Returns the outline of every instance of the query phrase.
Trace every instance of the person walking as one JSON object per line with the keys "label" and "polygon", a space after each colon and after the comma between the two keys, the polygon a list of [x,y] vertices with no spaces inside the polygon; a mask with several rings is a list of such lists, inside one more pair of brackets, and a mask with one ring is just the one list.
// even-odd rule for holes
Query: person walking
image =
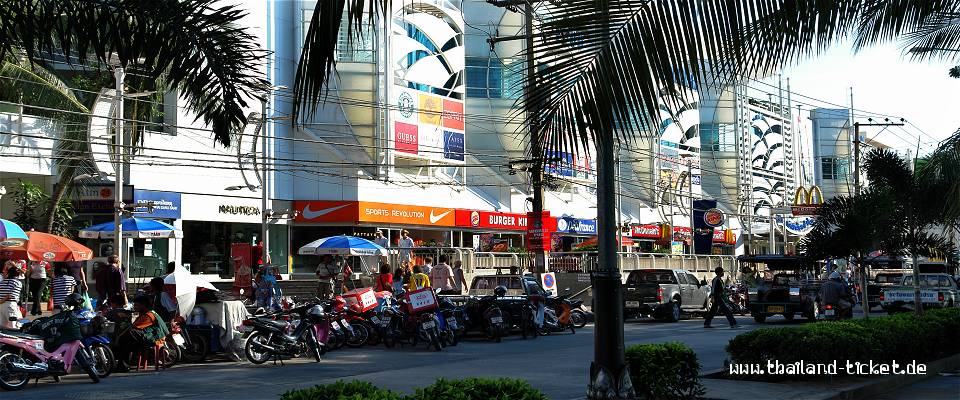
{"label": "person walking", "polygon": [[102,308],[123,308],[127,302],[127,294],[125,289],[124,274],[119,265],[119,261],[116,255],[108,257],[108,265],[102,267],[98,274],[97,284],[98,298],[98,305]]}
{"label": "person walking", "polygon": [[439,255],[439,264],[432,268],[431,272],[429,274],[430,280],[435,287],[439,287],[441,290],[440,294],[458,294],[453,291],[456,284],[454,277],[454,273],[451,267],[447,263],[449,258],[445,255]]}
{"label": "person walking", "polygon": [[413,274],[410,276],[408,285],[407,290],[410,291],[418,290],[427,287],[432,286],[428,275],[422,272],[422,267],[418,265],[413,267]]}
{"label": "person walking", "polygon": [[61,309],[67,296],[77,291],[77,279],[71,274],[68,266],[62,263],[56,263],[54,270],[54,277],[51,281],[51,297],[53,298],[54,308],[58,310]]}
{"label": "person walking", "polygon": [[398,243],[400,259],[401,262],[412,262],[412,248],[417,247],[414,241],[409,235],[409,231],[405,230],[401,230],[401,238]]}
{"label": "person walking", "polygon": [[716,275],[713,279],[711,285],[711,293],[712,305],[704,321],[704,328],[712,328],[711,322],[718,310],[726,316],[731,328],[738,328],[739,326],[736,321],[726,302],[727,297],[725,291],[725,287],[723,279],[724,271],[723,267],[716,267],[715,272]]}
{"label": "person walking", "polygon": [[455,290],[457,294],[464,294],[465,291],[468,290],[468,285],[465,279],[465,273],[463,269],[463,262],[460,260],[455,260],[453,266],[455,286]]}
{"label": "person walking", "polygon": [[7,328],[16,328],[16,322],[22,318],[19,305],[22,296],[23,286],[21,270],[17,264],[8,261],[5,265],[6,273],[2,282],[0,282],[0,326]]}
{"label": "person walking", "polygon": [[30,314],[33,316],[42,315],[41,301],[41,297],[47,278],[46,266],[49,265],[44,261],[30,262],[30,273],[28,279],[28,284],[30,296],[31,308]]}
{"label": "person walking", "polygon": [[328,299],[333,296],[334,280],[341,271],[339,264],[335,262],[333,256],[329,255],[324,255],[315,272],[318,280],[318,287],[317,291],[319,299]]}

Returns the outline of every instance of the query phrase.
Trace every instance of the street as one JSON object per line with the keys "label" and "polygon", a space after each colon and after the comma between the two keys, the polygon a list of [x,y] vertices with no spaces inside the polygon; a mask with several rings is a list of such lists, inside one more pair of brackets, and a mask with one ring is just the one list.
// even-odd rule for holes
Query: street
{"label": "street", "polygon": [[[472,338],[455,347],[449,347],[440,352],[427,351],[422,345],[414,349],[387,349],[382,346],[357,349],[342,349],[329,353],[320,364],[304,358],[288,362],[283,366],[270,363],[258,366],[245,362],[217,361],[199,365],[178,365],[168,370],[114,374],[95,385],[84,375],[69,375],[57,384],[46,378],[36,387],[31,386],[19,392],[5,392],[3,399],[77,399],[102,400],[147,398],[274,399],[285,391],[339,380],[367,380],[385,388],[407,392],[430,384],[440,377],[457,378],[474,376],[523,378],[553,399],[575,399],[583,397],[587,386],[589,366],[593,355],[593,327],[589,325],[574,335],[566,333],[525,341],[517,335],[509,337],[499,344]],[[723,319],[714,321],[715,329],[704,329],[700,318],[686,319],[674,324],[649,320],[631,321],[625,325],[625,345],[672,341],[681,341],[698,352],[703,372],[721,368],[726,355],[723,348],[729,339],[740,333],[760,327],[748,316],[737,318],[744,327],[730,330]],[[777,317],[762,326],[797,325]]]}

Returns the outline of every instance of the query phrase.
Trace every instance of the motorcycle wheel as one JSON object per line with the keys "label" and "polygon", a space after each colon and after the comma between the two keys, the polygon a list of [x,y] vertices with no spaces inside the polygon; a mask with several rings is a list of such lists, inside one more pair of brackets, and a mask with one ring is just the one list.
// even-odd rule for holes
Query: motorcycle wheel
{"label": "motorcycle wheel", "polygon": [[161,355],[164,359],[163,364],[165,368],[169,368],[173,366],[179,362],[182,356],[181,348],[177,344],[170,342],[166,342],[164,348]]}
{"label": "motorcycle wheel", "polygon": [[500,329],[499,326],[491,325],[486,328],[486,334],[488,338],[492,340],[496,343],[500,343],[502,340]]}
{"label": "motorcycle wheel", "polygon": [[320,362],[322,353],[321,348],[322,346],[317,339],[312,329],[306,330],[304,339],[307,343],[308,347],[316,362]]}
{"label": "motorcycle wheel", "polygon": [[397,343],[396,336],[392,333],[385,333],[382,339],[384,345],[388,348],[393,348]]}
{"label": "motorcycle wheel", "polygon": [[105,378],[110,375],[116,364],[115,355],[109,347],[101,343],[95,343],[88,349],[93,355],[99,378]]}
{"label": "motorcycle wheel", "polygon": [[201,335],[191,332],[189,335],[189,342],[185,343],[184,348],[181,353],[181,356],[183,360],[189,363],[199,363],[204,361],[209,352],[209,340]]}
{"label": "motorcycle wheel", "polygon": [[364,324],[360,323],[355,325],[351,324],[353,331],[353,336],[348,339],[345,344],[349,347],[355,348],[359,348],[365,346],[369,338],[370,334],[369,328]]}
{"label": "motorcycle wheel", "polygon": [[439,338],[437,334],[433,332],[429,333],[430,340],[428,344],[428,348],[433,347],[435,351],[441,351],[442,349],[442,345]]}
{"label": "motorcycle wheel", "polygon": [[368,326],[369,336],[367,340],[367,345],[371,346],[375,346],[379,345],[384,335],[384,331],[380,329],[376,326],[372,324],[367,324]]}
{"label": "motorcycle wheel", "polygon": [[265,349],[261,351],[254,348],[255,344],[265,345],[269,344],[269,339],[260,332],[255,332],[248,337],[245,347],[245,354],[247,358],[251,363],[259,365],[264,363],[270,359],[271,355],[268,350]]}
{"label": "motorcycle wheel", "polygon": [[452,330],[448,330],[446,336],[446,344],[451,347],[456,346],[458,345],[459,339],[456,331]]}
{"label": "motorcycle wheel", "polygon": [[99,373],[96,367],[96,361],[88,348],[80,348],[77,353],[77,362],[94,383],[100,383],[100,378]]}
{"label": "motorcycle wheel", "polygon": [[336,330],[338,331],[334,331],[331,337],[333,341],[331,345],[331,349],[334,350],[339,349],[343,347],[346,341],[346,335],[340,330]]}
{"label": "motorcycle wheel", "polygon": [[29,384],[29,375],[26,373],[17,373],[10,370],[10,364],[15,362],[18,363],[22,363],[26,361],[16,354],[3,352],[0,355],[0,387],[7,391],[13,391],[20,390]]}
{"label": "motorcycle wheel", "polygon": [[570,322],[574,327],[578,329],[582,329],[586,325],[587,321],[586,315],[583,311],[575,309],[571,311]]}

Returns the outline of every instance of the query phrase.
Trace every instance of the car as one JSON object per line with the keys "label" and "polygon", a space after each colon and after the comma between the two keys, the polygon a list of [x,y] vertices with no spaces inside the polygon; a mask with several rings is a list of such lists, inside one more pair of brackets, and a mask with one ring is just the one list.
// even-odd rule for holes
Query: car
{"label": "car", "polygon": [[630,271],[623,286],[624,310],[624,318],[637,318],[643,316],[647,316],[672,322],[677,322],[683,312],[704,312],[710,309],[710,287],[706,281],[697,279],[695,275],[688,271],[681,269],[644,269]]}
{"label": "car", "polygon": [[480,296],[493,295],[494,289],[498,286],[503,286],[507,288],[507,296],[521,296],[533,294],[528,292],[529,282],[531,282],[541,291],[543,290],[535,276],[531,275],[507,274],[498,274],[494,275],[479,275],[474,277],[468,291],[468,296]]}
{"label": "car", "polygon": [[743,264],[752,264],[758,266],[746,269],[760,271],[759,265],[765,265],[767,270],[772,273],[772,279],[759,279],[755,285],[748,288],[747,307],[756,323],[763,323],[769,317],[775,315],[781,315],[788,320],[793,320],[798,313],[812,322],[819,313],[817,309],[816,297],[823,282],[815,278],[818,276],[816,264],[803,256],[779,255],[754,255],[752,256],[741,256],[737,259],[741,265],[741,272],[745,269]]}
{"label": "car", "polygon": [[880,292],[885,288],[899,284],[901,281],[904,273],[900,272],[885,272],[883,273],[877,273],[872,281],[868,283],[868,303],[870,308],[880,305]]}
{"label": "car", "polygon": [[[956,280],[948,274],[942,273],[934,273],[930,274],[919,274],[921,303],[923,308],[950,308],[960,306],[960,299],[958,295],[960,289]],[[915,301],[914,274],[903,275],[900,284],[882,289],[880,296],[881,307],[889,314],[904,311],[910,311],[914,309]]]}

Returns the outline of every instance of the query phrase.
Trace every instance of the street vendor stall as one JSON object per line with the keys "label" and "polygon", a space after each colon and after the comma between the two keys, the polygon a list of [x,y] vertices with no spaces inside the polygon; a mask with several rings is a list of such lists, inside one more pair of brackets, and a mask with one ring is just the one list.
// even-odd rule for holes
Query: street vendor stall
{"label": "street vendor stall", "polygon": [[[352,257],[359,262],[346,264],[351,265],[358,266],[361,272],[365,274],[371,274],[376,272],[376,268],[370,268],[367,258],[369,258],[373,265],[378,265],[379,257],[389,255],[388,250],[368,240],[361,238],[352,236],[340,235],[319,239],[303,246],[298,250],[298,254],[303,255],[315,255],[322,256],[327,255],[347,257]],[[349,277],[348,281],[353,281],[359,278],[358,272],[350,266],[355,276]],[[349,272],[346,268],[343,272]]]}

